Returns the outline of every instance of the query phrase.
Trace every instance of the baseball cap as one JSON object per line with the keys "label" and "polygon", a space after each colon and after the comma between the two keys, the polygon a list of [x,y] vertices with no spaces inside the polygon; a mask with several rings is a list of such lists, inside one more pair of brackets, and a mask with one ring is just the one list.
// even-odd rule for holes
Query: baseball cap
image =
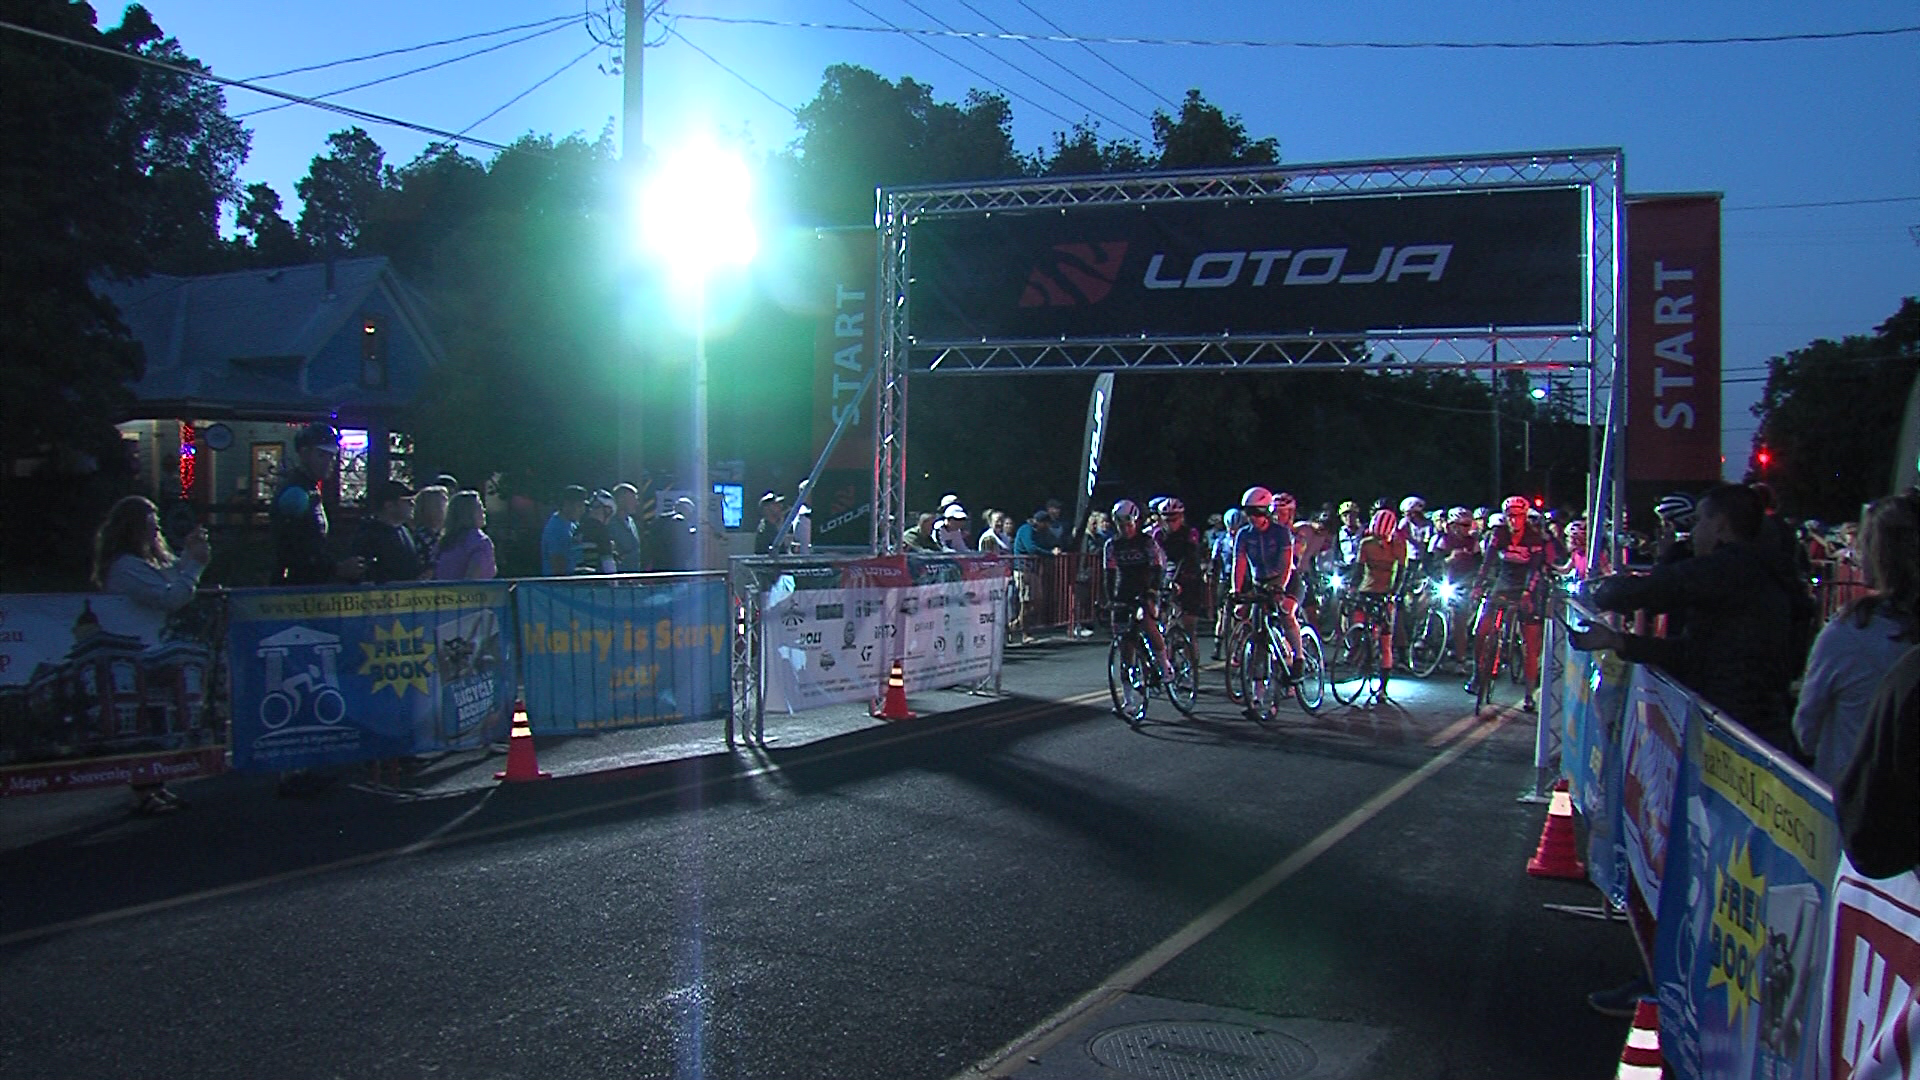
{"label": "baseball cap", "polygon": [[560,502],[586,502],[589,497],[588,491],[582,485],[572,484],[562,489]]}
{"label": "baseball cap", "polygon": [[612,493],[600,488],[592,493],[590,501],[592,505],[611,509],[614,505],[614,499]]}
{"label": "baseball cap", "polygon": [[968,514],[959,503],[948,503],[942,513],[943,517],[949,520],[967,520]]}
{"label": "baseball cap", "polygon": [[785,501],[783,496],[775,491],[769,490],[761,497],[760,502],[763,504],[780,503]]}
{"label": "baseball cap", "polygon": [[377,508],[397,500],[414,497],[417,493],[413,488],[400,481],[390,479],[381,482],[374,487],[370,504]]}
{"label": "baseball cap", "polygon": [[295,436],[294,443],[296,450],[318,447],[326,448],[337,452],[339,439],[338,433],[330,423],[317,421],[303,426]]}

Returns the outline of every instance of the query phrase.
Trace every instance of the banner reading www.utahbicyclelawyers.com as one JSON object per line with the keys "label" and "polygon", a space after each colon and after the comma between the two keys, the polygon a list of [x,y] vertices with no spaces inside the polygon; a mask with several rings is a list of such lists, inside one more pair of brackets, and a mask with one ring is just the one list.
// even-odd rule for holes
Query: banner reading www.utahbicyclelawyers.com
{"label": "banner reading www.utahbicyclelawyers.com", "polygon": [[726,715],[730,701],[727,595],[725,579],[715,576],[665,582],[634,578],[573,578],[517,584],[516,603],[524,660],[528,716],[534,734],[562,734],[714,719]]}
{"label": "banner reading www.utahbicyclelawyers.com", "polygon": [[0,594],[0,795],[40,794],[204,776],[224,769],[227,715],[219,647],[220,601],[205,595],[168,616],[121,596],[93,594]]}
{"label": "banner reading www.utahbicyclelawyers.com", "polygon": [[514,669],[506,583],[438,583],[360,589],[242,590],[232,593],[228,640],[233,672],[233,763],[237,769],[275,770],[366,761],[452,749],[474,748],[505,736],[513,705]]}
{"label": "banner reading www.utahbicyclelawyers.com", "polygon": [[[908,691],[939,688],[989,680],[999,668],[1004,641],[1008,565],[992,559],[908,560],[892,557],[836,566],[830,576],[798,570],[777,579],[767,591],[762,616],[767,709],[794,712],[826,705],[870,701],[880,696],[894,660],[901,660]],[[850,587],[813,587],[843,583],[861,582]]]}

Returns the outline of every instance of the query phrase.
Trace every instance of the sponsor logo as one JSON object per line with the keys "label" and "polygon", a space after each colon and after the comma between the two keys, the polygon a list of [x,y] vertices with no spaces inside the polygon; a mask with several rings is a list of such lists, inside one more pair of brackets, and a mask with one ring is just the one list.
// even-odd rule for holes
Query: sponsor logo
{"label": "sponsor logo", "polygon": [[844,606],[840,604],[822,604],[815,607],[815,618],[821,622],[844,618]]}
{"label": "sponsor logo", "polygon": [[884,606],[882,601],[869,599],[858,601],[855,606],[855,618],[865,620],[880,612]]}
{"label": "sponsor logo", "polygon": [[781,617],[782,624],[789,629],[799,626],[806,621],[805,613],[795,608],[789,608]]}
{"label": "sponsor logo", "polygon": [[931,619],[923,622],[914,622],[910,631],[915,634],[930,632],[935,628],[935,623]]}
{"label": "sponsor logo", "polygon": [[976,649],[980,649],[985,648],[987,641],[986,635],[975,634],[973,640],[973,644]]}
{"label": "sponsor logo", "polygon": [[996,616],[990,612],[983,612],[978,615],[978,622],[982,625],[990,625],[994,624]]}
{"label": "sponsor logo", "polygon": [[860,660],[863,664],[871,661],[874,653],[874,647],[870,644],[860,646],[859,653]]}
{"label": "sponsor logo", "polygon": [[1157,253],[1149,260],[1142,283],[1149,290],[1228,288],[1243,283],[1256,289],[1272,284],[1296,286],[1395,284],[1405,279],[1419,278],[1436,283],[1442,279],[1454,244],[1415,244],[1403,246],[1383,245],[1368,268],[1364,256],[1349,265],[1349,247],[1208,251],[1195,256],[1181,273],[1177,263],[1169,263],[1166,253]]}
{"label": "sponsor logo", "polygon": [[933,610],[943,608],[948,605],[949,599],[944,593],[934,593],[928,597],[925,605],[928,610]]}
{"label": "sponsor logo", "polygon": [[817,631],[811,631],[799,635],[795,638],[795,642],[802,647],[817,647],[823,644],[823,634]]}
{"label": "sponsor logo", "polygon": [[1092,306],[1104,300],[1117,282],[1128,244],[1125,240],[1088,243],[1066,243],[1052,246],[1053,256],[1031,270],[1018,302],[1020,307],[1063,306]]}
{"label": "sponsor logo", "polygon": [[843,637],[842,650],[849,650],[856,646],[857,623],[852,620],[843,621]]}
{"label": "sponsor logo", "polygon": [[964,603],[968,606],[975,605],[979,600],[978,594],[973,591],[969,590],[963,594]]}
{"label": "sponsor logo", "polygon": [[946,649],[947,640],[945,636],[937,637],[934,643],[935,652],[940,652]]}
{"label": "sponsor logo", "polygon": [[901,598],[900,609],[902,613],[910,616],[916,614],[919,610],[919,597],[908,593]]}
{"label": "sponsor logo", "polygon": [[875,640],[881,640],[896,636],[898,630],[897,625],[890,623],[880,624],[875,626],[873,635]]}
{"label": "sponsor logo", "polygon": [[823,670],[831,670],[836,664],[832,652],[824,652],[820,654],[819,664]]}

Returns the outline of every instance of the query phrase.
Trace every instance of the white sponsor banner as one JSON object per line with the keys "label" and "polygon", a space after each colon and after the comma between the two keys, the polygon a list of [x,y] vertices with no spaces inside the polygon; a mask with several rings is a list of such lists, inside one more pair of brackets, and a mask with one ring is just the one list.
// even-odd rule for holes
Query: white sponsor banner
{"label": "white sponsor banner", "polygon": [[825,705],[872,701],[882,696],[893,659],[901,659],[909,693],[987,680],[997,672],[1003,651],[1006,580],[957,581],[908,587],[805,590],[770,594],[762,616],[766,709],[792,713]]}
{"label": "white sponsor banner", "polygon": [[1911,871],[1883,880],[1862,876],[1843,856],[1837,873],[1832,902],[1832,948],[1828,965],[1830,1004],[1824,1015],[1822,1066],[1827,1080],[1897,1080],[1917,1075],[1915,1054],[1920,1053],[1920,871]]}

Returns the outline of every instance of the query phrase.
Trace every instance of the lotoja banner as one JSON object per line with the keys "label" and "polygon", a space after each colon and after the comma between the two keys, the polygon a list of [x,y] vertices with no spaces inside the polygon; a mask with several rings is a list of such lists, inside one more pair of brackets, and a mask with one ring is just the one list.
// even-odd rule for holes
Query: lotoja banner
{"label": "lotoja banner", "polygon": [[220,601],[206,596],[167,616],[122,596],[91,594],[15,594],[0,596],[0,796],[51,793],[210,775],[224,769],[227,714],[219,639]]}
{"label": "lotoja banner", "polygon": [[909,332],[917,345],[1224,335],[1358,334],[1366,331],[1548,328],[1575,329],[1583,323],[1586,282],[1585,193],[1572,187],[1494,189],[1485,191],[1058,207],[957,217],[923,216],[907,226],[912,276],[908,299]]}
{"label": "lotoja banner", "polygon": [[1111,372],[1102,372],[1096,377],[1089,401],[1084,442],[1078,484],[1076,512],[1073,519],[1074,527],[1078,528],[1086,521],[1088,505],[1097,485],[1097,477],[1105,442],[1114,389],[1115,375]]}
{"label": "lotoja banner", "polygon": [[515,668],[507,582],[398,585],[371,589],[236,590],[231,595],[227,641],[233,662],[232,759],[235,769],[278,770],[376,760],[453,749],[472,749],[504,736],[512,711]]}
{"label": "lotoja banner", "polygon": [[816,332],[812,454],[819,454],[843,419],[849,424],[831,458],[825,462],[812,499],[814,545],[867,547],[871,541],[873,465],[871,391],[864,402],[858,399],[861,383],[876,361],[875,305],[878,234],[873,228],[816,230],[820,319]]}
{"label": "lotoja banner", "polygon": [[1693,487],[1717,483],[1721,476],[1721,390],[1720,199],[1718,195],[1637,196],[1628,200],[1626,219],[1626,352],[1628,377],[1625,461],[1628,482]]}
{"label": "lotoja banner", "polygon": [[534,734],[565,734],[705,720],[725,715],[730,699],[726,581],[717,574],[697,579],[662,582],[639,577],[588,577],[518,582],[515,593],[524,668],[525,701]]}

